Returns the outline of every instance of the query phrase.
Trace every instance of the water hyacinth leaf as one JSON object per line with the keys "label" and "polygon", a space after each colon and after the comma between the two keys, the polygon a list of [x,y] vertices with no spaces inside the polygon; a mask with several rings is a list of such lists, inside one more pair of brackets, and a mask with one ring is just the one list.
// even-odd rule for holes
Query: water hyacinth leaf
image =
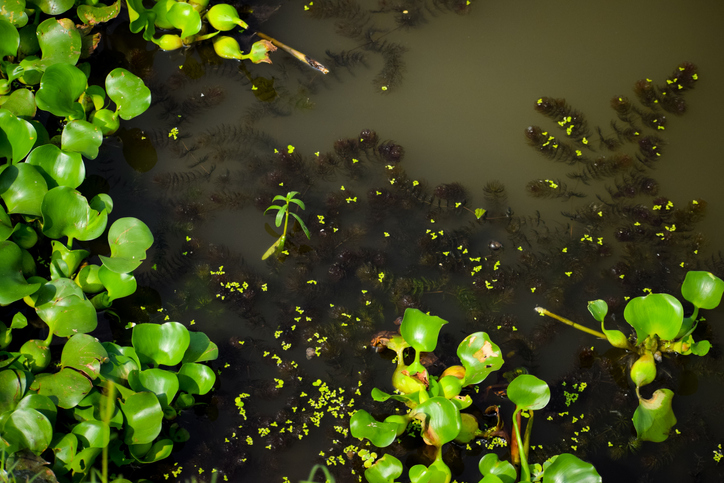
{"label": "water hyacinth leaf", "polygon": [[668,294],[655,293],[632,299],[626,306],[624,312],[624,318],[636,330],[638,343],[644,341],[649,335],[657,334],[662,340],[673,340],[678,333],[683,321],[683,308],[680,302],[674,297]]}
{"label": "water hyacinth leaf", "polygon": [[107,196],[102,197],[96,196],[92,202],[96,207],[101,208],[101,211],[94,209],[83,195],[69,187],[59,186],[50,190],[43,199],[41,209],[43,217],[43,233],[50,238],[58,239],[64,236],[68,237],[70,245],[72,239],[87,240],[95,239],[104,231],[107,221],[108,213],[112,207],[102,202]]}
{"label": "water hyacinth leaf", "polygon": [[111,342],[104,342],[103,345],[107,352],[108,356],[108,361],[102,364],[100,373],[105,378],[112,381],[118,385],[127,385],[128,377],[132,371],[137,371],[141,369],[141,364],[135,351],[132,347],[120,346]]}
{"label": "water hyacinth leaf", "polygon": [[155,26],[159,28],[170,30],[174,28],[173,24],[167,19],[167,15],[169,10],[176,2],[176,0],[159,0],[154,6],[152,10],[156,14],[155,21]]}
{"label": "water hyacinth leaf", "polygon": [[60,337],[68,337],[78,334],[83,334],[93,331],[97,325],[97,316],[95,308],[85,296],[79,286],[69,279],[57,279],[44,284],[33,296],[37,314],[49,327],[51,332]]}
{"label": "water hyacinth leaf", "polygon": [[[105,84],[108,95],[117,106],[117,111],[122,119],[129,120],[141,114],[150,107],[151,99],[151,93],[149,88],[147,88],[141,79],[126,69],[116,68],[107,75]],[[176,5],[189,5],[180,3]]]}
{"label": "water hyacinth leaf", "polygon": [[56,433],[51,442],[51,448],[56,457],[53,465],[51,468],[56,475],[63,475],[67,473],[71,470],[70,465],[77,452],[78,446],[78,442],[77,437],[73,434]]}
{"label": "water hyacinth leaf", "polygon": [[39,171],[33,166],[25,163],[21,163],[17,165],[6,165],[0,174],[0,195],[5,203],[8,210],[7,214],[41,215],[42,211],[42,203],[47,192],[47,184]]}
{"label": "water hyacinth leaf", "polygon": [[218,356],[218,346],[213,342],[202,332],[189,332],[190,342],[188,347],[183,357],[182,362],[201,362],[213,360],[216,360]]}
{"label": "water hyacinth leaf", "polygon": [[251,48],[249,54],[244,55],[244,58],[247,58],[256,64],[261,63],[273,63],[267,53],[276,51],[277,47],[273,45],[270,41],[266,40],[261,40],[254,43]]}
{"label": "water hyacinth leaf", "polygon": [[163,412],[157,398],[153,393],[147,392],[143,392],[130,395],[125,401],[120,403],[122,411],[126,419],[126,423],[124,434],[124,442],[129,445],[145,444],[149,444],[160,434],[163,417]]}
{"label": "water hyacinth leaf", "polygon": [[195,363],[183,363],[177,374],[179,382],[180,389],[190,394],[194,394],[203,395],[209,392],[215,383],[216,377],[214,371],[207,366]]}
{"label": "water hyacinth leaf", "polygon": [[477,436],[481,434],[478,421],[476,417],[469,413],[461,413],[461,429],[454,441],[459,444],[466,444],[473,440]]}
{"label": "water hyacinth leaf", "polygon": [[187,328],[178,322],[166,322],[162,324],[143,323],[135,326],[132,333],[132,344],[141,362],[146,363],[152,363],[157,366],[161,365],[174,366],[181,362],[184,354],[190,343],[190,337]]}
{"label": "water hyacinth leaf", "polygon": [[371,395],[374,400],[379,402],[383,402],[389,399],[400,401],[404,403],[410,407],[414,407],[418,405],[420,401],[419,398],[419,392],[415,392],[410,394],[389,394],[376,388],[372,388]]}
{"label": "water hyacinth leaf", "polygon": [[521,374],[514,379],[509,385],[507,390],[508,398],[516,405],[518,409],[527,410],[537,410],[541,409],[547,405],[550,399],[550,390],[547,384],[539,378],[529,374]]}
{"label": "water hyacinth leaf", "polygon": [[102,448],[84,448],[75,455],[69,466],[71,471],[78,474],[84,474],[94,463],[99,454],[102,452]]}
{"label": "water hyacinth leaf", "polygon": [[450,399],[458,395],[462,389],[462,384],[461,380],[454,376],[447,376],[440,378],[438,382],[441,390],[441,395],[447,399]]}
{"label": "water hyacinth leaf", "polygon": [[574,455],[567,453],[557,455],[549,466],[545,468],[542,479],[543,483],[601,483],[602,479],[593,465],[582,460]]}
{"label": "water hyacinth leaf", "polygon": [[32,2],[41,9],[43,13],[54,16],[59,15],[67,11],[74,6],[74,0],[35,0]]}
{"label": "water hyacinth leaf", "polygon": [[110,427],[105,422],[96,420],[89,420],[78,423],[72,428],[71,432],[76,435],[85,448],[102,448],[108,445],[110,438]]}
{"label": "water hyacinth leaf", "polygon": [[42,66],[47,67],[54,64],[60,63],[76,65],[80,57],[82,42],[80,34],[77,30],[72,20],[68,18],[49,18],[41,23],[36,29],[38,41],[42,52]]}
{"label": "water hyacinth leaf", "polygon": [[84,293],[94,294],[105,290],[105,287],[101,281],[99,276],[100,266],[91,264],[89,265],[85,265],[78,273],[75,280],[82,289]]}
{"label": "water hyacinth leaf", "polygon": [[120,122],[117,113],[108,109],[101,109],[93,112],[90,117],[90,122],[101,129],[103,136],[108,136],[115,133],[120,128]]}
{"label": "water hyacinth leaf", "polygon": [[699,341],[693,344],[691,348],[692,353],[698,356],[704,356],[708,353],[712,346],[709,341],[703,340],[704,341]]}
{"label": "water hyacinth leaf", "polygon": [[62,260],[64,263],[64,267],[68,271],[62,275],[66,278],[70,278],[80,265],[82,261],[86,259],[90,255],[89,251],[81,249],[75,250],[70,250],[61,242],[57,240],[52,241],[51,267],[54,260]]}
{"label": "water hyacinth leaf", "polygon": [[151,444],[133,445],[129,445],[129,449],[132,456],[140,463],[152,463],[166,458],[171,454],[173,447],[173,441],[169,439],[162,439]]}
{"label": "water hyacinth leaf", "polygon": [[75,189],[82,183],[85,178],[86,172],[83,160],[79,153],[64,151],[52,144],[44,144],[33,149],[26,159],[26,163],[37,166],[38,170],[45,180],[49,189],[59,186],[66,186]]}
{"label": "water hyacinth leaf", "polygon": [[98,154],[98,149],[103,141],[103,134],[100,127],[84,120],[73,120],[64,127],[61,137],[61,148],[65,151],[81,153],[82,155],[91,160],[96,158]]}
{"label": "water hyacinth leaf", "polygon": [[458,346],[457,353],[465,370],[465,378],[462,386],[481,383],[491,372],[500,369],[503,363],[502,353],[498,346],[492,342],[489,336],[483,332],[478,332],[469,335]]}
{"label": "water hyacinth leaf", "polygon": [[142,371],[134,371],[129,374],[128,381],[131,388],[136,392],[149,391],[156,395],[162,408],[170,405],[179,390],[179,380],[173,372],[160,369],[153,368]]}
{"label": "water hyacinth leaf", "polygon": [[451,481],[451,471],[442,460],[436,460],[427,467],[421,464],[413,466],[409,471],[409,475],[411,483],[447,483]]}
{"label": "water hyacinth leaf", "polygon": [[49,420],[41,413],[33,409],[28,408],[26,409],[17,409],[4,418],[3,423],[3,439],[10,443],[11,448],[22,449],[26,448],[34,453],[39,454],[46,450],[51,442],[53,434],[53,429]]}
{"label": "water hyacinth leaf", "polygon": [[26,4],[25,0],[3,0],[3,7],[0,11],[0,16],[1,16],[15,27],[20,28],[26,25],[28,21],[28,17],[25,11]]}
{"label": "water hyacinth leaf", "polygon": [[12,369],[0,370],[0,414],[13,410],[24,395],[29,384],[27,375],[22,371],[17,371]]}
{"label": "water hyacinth leaf", "polygon": [[0,157],[6,157],[13,163],[18,163],[29,153],[35,143],[36,137],[35,129],[32,124],[25,120],[18,117],[12,112],[5,108],[0,108]]}
{"label": "water hyacinth leaf", "polygon": [[[442,397],[432,397],[418,406],[415,410],[415,417],[423,420],[423,425],[422,436],[426,444],[439,447],[455,439],[462,428],[462,424],[460,412],[452,402]],[[424,418],[419,417],[424,414]]]}
{"label": "water hyacinth leaf", "polygon": [[136,292],[137,284],[135,277],[130,273],[116,273],[103,266],[99,270],[98,275],[101,281],[107,290],[109,301],[128,296]]}
{"label": "water hyacinth leaf", "polygon": [[17,404],[17,409],[33,409],[41,413],[48,419],[52,426],[54,427],[57,416],[57,408],[50,398],[42,395],[29,393]]}
{"label": "water hyacinth leaf", "polygon": [[152,41],[155,33],[155,27],[154,23],[156,15],[153,11],[145,8],[143,4],[142,0],[126,0],[130,22],[129,28],[132,33],[137,33],[143,30],[143,38],[147,41]]}
{"label": "water hyacinth leaf", "polygon": [[488,474],[482,479],[477,483],[505,483],[503,480],[496,475],[490,474]]}
{"label": "water hyacinth leaf", "polygon": [[603,300],[589,301],[587,306],[589,311],[596,321],[603,322],[606,316],[608,311],[608,307],[607,303]]}
{"label": "water hyacinth leaf", "polygon": [[81,5],[76,9],[76,13],[81,21],[85,24],[91,26],[107,22],[115,18],[119,14],[121,6],[120,0],[116,0],[113,4],[107,6],[102,4],[101,6]]}
{"label": "water hyacinth leaf", "polygon": [[93,386],[92,382],[86,377],[80,373],[70,368],[63,368],[59,372],[52,374],[42,373],[37,375],[30,389],[36,391],[41,395],[49,397],[56,406],[67,409],[73,408],[92,390]]}
{"label": "water hyacinth leaf", "polygon": [[101,363],[108,359],[107,352],[101,343],[93,337],[85,334],[75,334],[66,342],[61,355],[61,367],[68,367],[73,368],[85,374],[89,379],[93,380],[99,375],[100,371]]}
{"label": "water hyacinth leaf", "polygon": [[405,311],[400,328],[400,333],[409,344],[418,351],[429,352],[433,351],[437,345],[438,336],[442,326],[449,322],[439,317],[426,314],[418,309],[409,308]]}
{"label": "water hyacinth leaf", "polygon": [[366,438],[376,446],[380,448],[389,446],[396,439],[398,425],[393,422],[379,422],[365,410],[358,410],[350,417],[350,431],[353,437],[361,439]]}
{"label": "water hyacinth leaf", "polygon": [[696,307],[706,309],[712,309],[718,306],[724,293],[724,281],[709,272],[701,271],[688,271],[681,288],[682,296]]}
{"label": "water hyacinth leaf", "polygon": [[8,110],[19,118],[24,120],[29,121],[34,117],[37,111],[36,101],[32,91],[28,89],[24,89],[20,88],[13,91],[2,104],[2,108]]}
{"label": "water hyacinth leaf", "polygon": [[644,441],[661,442],[667,439],[670,431],[677,421],[672,409],[672,401],[674,393],[668,389],[659,389],[655,391],[650,399],[639,398],[639,405],[634,414],[633,421],[639,439]]}
{"label": "water hyacinth leaf", "polygon": [[180,37],[185,38],[196,34],[201,30],[202,24],[200,14],[189,3],[176,2],[169,10],[166,17],[169,22],[176,28],[182,30]]}
{"label": "water hyacinth leaf", "polygon": [[100,256],[100,258],[106,268],[118,273],[128,273],[133,271],[142,263],[146,256],[146,252],[153,243],[153,236],[146,224],[135,218],[128,217],[121,218],[114,222],[109,231],[108,240],[111,251],[111,257]]}
{"label": "water hyacinth leaf", "polygon": [[41,283],[28,283],[22,273],[22,253],[21,248],[11,241],[0,242],[0,304],[7,305],[12,303],[36,292],[40,287]]}
{"label": "water hyacinth leaf", "polygon": [[517,478],[517,473],[515,467],[507,461],[503,461],[499,460],[497,454],[493,453],[488,453],[482,457],[479,463],[479,472],[485,477],[489,475],[496,476],[503,483],[514,483]]}
{"label": "water hyacinth leaf", "polygon": [[14,227],[9,215],[7,213],[2,205],[0,203],[0,241],[4,241],[8,239],[12,234],[14,230]]}

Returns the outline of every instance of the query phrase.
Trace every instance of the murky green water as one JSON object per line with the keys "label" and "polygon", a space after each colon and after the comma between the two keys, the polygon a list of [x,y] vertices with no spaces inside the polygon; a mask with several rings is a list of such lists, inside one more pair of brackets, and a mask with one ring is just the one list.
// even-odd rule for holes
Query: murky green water
{"label": "murky green water", "polygon": [[[723,264],[710,256],[720,249],[722,197],[718,116],[724,107],[721,20],[724,8],[713,1],[685,6],[676,2],[476,2],[465,16],[427,2],[420,11],[424,22],[400,29],[394,20],[402,8],[414,12],[422,3],[412,2],[382,13],[377,2],[337,4],[316,1],[308,13],[299,2],[286,2],[263,27],[263,31],[327,64],[333,72],[324,77],[277,51],[273,65],[248,66],[248,74],[239,73],[237,64],[204,65],[198,52],[157,54],[146,78],[160,102],[135,123],[156,146],[158,164],[139,174],[122,164],[120,149],[110,148],[97,170],[113,185],[111,193],[153,228],[158,241],[143,279],[161,296],[163,312],[147,298],[139,320],[161,320],[166,316],[207,332],[220,346],[219,383],[206,407],[182,416],[195,439],[152,473],[159,480],[182,465],[178,478],[207,478],[214,467],[233,481],[297,481],[315,464],[334,456],[333,474],[341,481],[357,481],[362,467],[349,446],[359,442],[343,434],[348,410],[365,407],[379,417],[392,407],[374,403],[368,395],[373,386],[388,390],[393,365],[367,347],[375,331],[389,330],[406,305],[420,307],[449,320],[437,354],[445,365],[453,364],[455,347],[470,331],[485,330],[505,350],[508,370],[522,365],[552,385],[553,401],[537,420],[532,440],[542,445],[535,458],[569,450],[594,463],[606,481],[716,481],[722,477],[712,457],[723,429],[714,415],[721,409],[722,393],[710,389],[721,384],[721,311],[707,314],[710,330],[701,334],[716,344],[705,360],[666,360],[655,386],[674,388],[679,433],[660,445],[645,444],[636,455],[624,450],[633,430],[629,419],[637,404],[631,387],[614,369],[622,356],[593,338],[539,319],[532,310],[539,304],[593,326],[584,302],[605,296],[617,302],[618,324],[622,324],[623,297],[639,295],[644,287],[675,293],[687,269],[709,269],[722,276]],[[660,132],[662,156],[638,173],[659,183],[658,193],[686,212],[691,199],[708,201],[704,220],[675,221],[680,229],[662,242],[654,233],[663,227],[652,223],[647,235],[616,239],[614,234],[639,220],[629,208],[638,203],[652,209],[654,196],[611,197],[626,181],[620,176],[583,183],[565,176],[582,167],[549,160],[527,145],[524,130],[534,124],[562,138],[566,133],[532,108],[541,96],[561,98],[586,115],[591,133],[591,158],[603,153],[594,126],[613,138],[611,98],[622,95],[635,100],[632,83],[646,77],[660,85],[682,60],[698,64],[700,81],[685,97],[688,109],[684,116],[667,115],[666,129]],[[263,228],[273,217],[261,214],[273,195],[297,189],[308,206],[303,215],[313,234],[309,242],[297,230],[284,262],[261,262],[261,255],[275,240]],[[477,465],[485,445],[449,449],[446,454],[458,482],[478,481]],[[527,182],[538,179],[559,180],[586,198],[533,198],[526,191]],[[453,193],[435,187],[456,182],[465,187],[465,208],[488,208],[489,221],[482,223],[463,208],[454,209]],[[256,98],[250,78],[273,80],[277,99],[267,103]],[[339,139],[357,140],[363,128],[376,131],[379,141],[349,150]],[[396,445],[389,449],[409,466],[421,459],[419,448]],[[347,53],[350,64],[361,53],[365,61],[350,67],[334,67],[324,52]],[[400,166],[378,146],[388,139],[405,147]],[[588,385],[576,403],[566,407],[564,389],[582,381]],[[484,187],[495,179],[505,186],[506,199],[485,197]],[[505,401],[481,393],[474,398],[478,409]],[[381,46],[375,51],[361,35],[350,35],[357,25]],[[316,380],[338,393],[323,400]],[[222,288],[228,282],[248,283],[242,292]],[[242,392],[246,416],[244,420],[235,401]],[[634,156],[637,147],[629,143],[620,149]],[[314,411],[324,414],[316,428]],[[143,158],[127,153],[130,164]],[[179,140],[167,135],[176,126]],[[489,249],[492,240],[504,248]]]}

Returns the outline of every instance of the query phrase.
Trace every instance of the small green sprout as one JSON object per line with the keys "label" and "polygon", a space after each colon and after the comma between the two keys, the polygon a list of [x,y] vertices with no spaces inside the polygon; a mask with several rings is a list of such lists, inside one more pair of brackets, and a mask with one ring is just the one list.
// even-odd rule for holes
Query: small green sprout
{"label": "small green sprout", "polygon": [[289,208],[292,202],[304,210],[306,205],[300,200],[294,197],[300,193],[291,190],[286,196],[278,195],[274,197],[273,201],[283,201],[284,205],[271,205],[265,210],[265,214],[270,210],[277,210],[277,214],[275,219],[275,223],[278,228],[281,224],[284,217],[284,226],[281,237],[262,255],[262,260],[264,260],[276,252],[282,252],[285,244],[288,225],[289,215],[293,216],[297,221],[308,238],[311,238],[310,233],[304,222],[296,213],[292,213]]}

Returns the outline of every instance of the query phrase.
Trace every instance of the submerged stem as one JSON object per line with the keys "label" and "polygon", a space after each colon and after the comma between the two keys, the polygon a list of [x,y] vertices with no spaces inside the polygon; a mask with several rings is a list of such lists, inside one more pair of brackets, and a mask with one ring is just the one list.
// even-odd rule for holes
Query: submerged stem
{"label": "submerged stem", "polygon": [[573,327],[584,332],[591,334],[601,339],[608,340],[608,339],[604,333],[589,328],[576,323],[570,320],[553,313],[544,308],[540,307],[536,307],[535,310],[542,315],[548,316]]}
{"label": "submerged stem", "polygon": [[531,477],[530,474],[530,470],[528,466],[526,450],[525,452],[524,448],[523,443],[520,432],[520,427],[518,421],[518,416],[521,410],[521,409],[517,407],[513,415],[513,423],[515,431],[516,441],[517,446],[518,444],[518,452],[520,460],[521,474],[520,482],[529,482]]}

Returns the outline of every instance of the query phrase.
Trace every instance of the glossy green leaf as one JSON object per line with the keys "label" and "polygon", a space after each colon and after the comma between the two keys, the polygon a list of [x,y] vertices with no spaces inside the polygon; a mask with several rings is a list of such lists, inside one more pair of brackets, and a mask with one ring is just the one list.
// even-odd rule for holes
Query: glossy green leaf
{"label": "glossy green leaf", "polygon": [[[11,238],[13,242],[14,242],[23,249],[27,250],[33,247],[38,242],[38,235],[33,227],[25,223],[17,223],[14,228]],[[34,260],[31,260],[33,264],[34,266]],[[25,275],[26,270],[24,270]]]}
{"label": "glossy green leaf", "polygon": [[49,349],[44,341],[36,339],[29,339],[20,347],[20,353],[24,356],[26,367],[33,373],[37,373],[43,371],[50,365],[51,359],[51,354]]}
{"label": "glossy green leaf", "polygon": [[38,107],[59,117],[72,117],[76,119],[81,119],[85,117],[82,105],[77,101],[87,87],[87,79],[83,72],[74,65],[63,63],[56,63],[46,68],[40,83],[40,88],[36,94],[36,101]]}
{"label": "glossy green leaf", "polygon": [[389,446],[396,439],[398,424],[395,422],[379,422],[365,410],[358,410],[350,417],[350,431],[353,437],[362,439],[365,438],[372,442],[375,446],[380,448]]}
{"label": "glossy green leaf", "polygon": [[136,291],[137,285],[135,277],[130,273],[117,273],[110,270],[107,267],[103,266],[98,270],[98,276],[108,292],[109,301],[111,301],[131,295]]}
{"label": "glossy green leaf", "polygon": [[632,380],[637,387],[641,387],[650,383],[656,378],[656,365],[655,360],[651,351],[647,350],[631,365],[630,374]]}
{"label": "glossy green leaf", "polygon": [[167,17],[169,9],[176,3],[176,0],[158,0],[155,4],[152,10],[156,15],[154,23],[156,27],[163,29],[170,30],[175,28],[168,19]]}
{"label": "glossy green leaf", "polygon": [[3,0],[3,7],[0,11],[0,15],[14,26],[18,28],[25,26],[28,21],[28,17],[25,11],[26,5],[25,0]]}
{"label": "glossy green leaf", "polygon": [[51,443],[51,448],[55,456],[55,461],[52,467],[52,471],[57,475],[63,475],[67,473],[71,470],[70,466],[77,452],[78,446],[78,442],[77,437],[73,434],[56,433]]}
{"label": "glossy green leaf", "polygon": [[181,390],[191,394],[203,395],[209,392],[212,388],[215,382],[216,378],[214,371],[208,366],[196,363],[183,363],[177,374]]}
{"label": "glossy green leaf", "polygon": [[103,134],[100,127],[84,120],[73,120],[64,127],[61,137],[61,147],[64,151],[75,152],[79,153],[91,160],[96,158],[98,154],[98,149],[103,141]]}
{"label": "glossy green leaf", "polygon": [[173,447],[173,441],[169,439],[161,439],[152,444],[150,443],[138,445],[129,445],[129,449],[132,456],[140,463],[152,463],[166,458],[171,454]]}
{"label": "glossy green leaf", "polygon": [[507,391],[508,397],[519,409],[528,410],[537,410],[541,409],[547,405],[550,399],[550,390],[547,384],[539,378],[529,374],[520,374],[509,385]]}
{"label": "glossy green leaf", "polygon": [[145,323],[136,325],[133,329],[132,336],[132,344],[141,361],[145,363],[151,363],[158,365],[174,366],[181,362],[184,354],[190,343],[190,338],[187,328],[177,322],[166,322],[162,324],[155,324]]}
{"label": "glossy green leaf", "polygon": [[36,410],[42,414],[48,419],[53,427],[57,418],[57,408],[49,397],[37,394],[29,393],[17,404],[17,409],[32,409]]}
{"label": "glossy green leaf", "polygon": [[491,372],[500,369],[503,363],[502,353],[498,346],[492,342],[489,336],[483,332],[477,332],[466,337],[458,346],[457,353],[465,370],[465,378],[462,386],[481,383]]}
{"label": "glossy green leaf", "polygon": [[667,294],[655,293],[632,299],[624,309],[624,318],[636,330],[638,343],[643,342],[649,335],[657,334],[662,340],[673,340],[679,332],[683,319],[683,308],[676,298]]}
{"label": "glossy green leaf", "polygon": [[181,2],[176,2],[169,10],[166,17],[169,22],[176,28],[182,30],[180,37],[185,38],[197,34],[201,29],[202,23],[200,15],[190,4]]}
{"label": "glossy green leaf", "polygon": [[89,264],[84,266],[78,273],[75,280],[82,289],[84,293],[94,294],[106,290],[98,275],[101,267],[93,264]]}
{"label": "glossy green leaf", "polygon": [[449,323],[439,317],[426,314],[418,309],[409,308],[405,311],[400,328],[400,332],[404,339],[414,348],[418,351],[429,352],[433,351],[437,345],[438,336],[442,326]]}
{"label": "glossy green leaf", "polygon": [[48,237],[57,239],[66,236],[70,239],[89,240],[96,238],[102,233],[106,226],[108,214],[106,210],[100,212],[92,208],[85,197],[77,191],[71,188],[63,186],[59,186],[50,190],[43,199],[41,209],[43,217],[43,233]]}
{"label": "glossy green leaf", "polygon": [[691,348],[692,353],[698,356],[704,356],[708,353],[712,346],[710,342],[706,340],[702,340],[704,341],[699,341],[694,343]]}
{"label": "glossy green leaf", "polygon": [[75,250],[69,250],[62,242],[55,240],[51,243],[53,250],[51,256],[51,270],[55,263],[58,262],[58,268],[62,268],[62,277],[55,277],[58,278],[70,278],[75,272],[82,262],[90,255],[89,251],[81,249]]}
{"label": "glossy green leaf", "polygon": [[2,205],[0,203],[0,241],[4,241],[8,239],[13,233],[14,229],[14,225],[9,216]]}
{"label": "glossy green leaf", "polygon": [[[116,103],[118,112],[121,118],[125,120],[129,120],[141,114],[150,107],[151,99],[151,93],[149,88],[145,86],[142,80],[127,70],[120,68],[116,68],[107,75],[106,80],[106,90],[109,97]],[[180,3],[177,5],[189,5]]]}
{"label": "glossy green leaf", "polygon": [[50,421],[41,413],[33,409],[17,409],[3,419],[3,433],[2,437],[11,444],[11,447],[15,447],[19,449],[28,449],[36,454],[40,454],[49,446],[52,439],[53,431]]}
{"label": "glossy green leaf", "polygon": [[29,375],[22,371],[11,369],[0,370],[0,414],[13,410],[19,402],[23,398],[30,383]]}
{"label": "glossy green leaf", "polygon": [[20,162],[30,151],[35,143],[36,137],[35,129],[32,124],[25,120],[18,117],[8,109],[4,108],[0,108],[0,157],[6,157],[14,163]]}
{"label": "glossy green leaf", "polygon": [[216,360],[218,356],[218,346],[213,342],[202,332],[189,332],[190,339],[190,343],[183,357],[182,362],[201,362],[213,360]]}
{"label": "glossy green leaf", "polygon": [[155,395],[149,392],[140,392],[127,397],[125,401],[120,403],[122,411],[126,418],[126,423],[124,434],[124,442],[129,445],[144,444],[150,443],[160,434],[163,418],[163,411]]}
{"label": "glossy green leaf", "polygon": [[587,306],[589,311],[596,321],[603,322],[606,316],[608,311],[608,307],[607,303],[603,300],[589,301]]}
{"label": "glossy green leaf", "polygon": [[61,63],[75,65],[78,61],[80,57],[82,42],[80,34],[77,30],[72,20],[68,18],[49,18],[41,23],[37,28],[38,42],[42,52],[42,64],[46,67],[54,64]]}
{"label": "glossy green leaf", "polygon": [[23,55],[26,56],[34,55],[40,52],[40,48],[37,37],[36,27],[33,23],[19,29],[19,34],[20,42],[18,52]]}
{"label": "glossy green leaf", "polygon": [[82,474],[88,471],[89,468],[92,467],[95,461],[102,451],[102,448],[85,448],[76,453],[70,465],[70,469],[73,473]]}
{"label": "glossy green leaf", "polygon": [[688,271],[681,288],[682,296],[696,307],[707,309],[712,309],[718,306],[724,293],[724,281],[709,272],[701,271]]}
{"label": "glossy green leaf", "polygon": [[0,194],[8,209],[9,214],[41,215],[42,203],[47,192],[47,185],[42,175],[34,166],[25,163],[21,163],[17,165],[6,165],[0,174]]}
{"label": "glossy green leaf", "polygon": [[90,301],[86,299],[80,287],[71,280],[67,279],[56,279],[43,285],[33,297],[37,314],[49,327],[54,334],[61,337],[69,337],[75,334],[83,334],[93,331],[97,325],[97,316],[96,311]]}
{"label": "glossy green leaf", "polygon": [[[440,447],[456,438],[462,427],[462,423],[460,413],[456,406],[450,401],[442,397],[433,397],[420,404],[415,410],[414,417],[423,420],[422,436],[426,444]],[[424,418],[420,416],[424,414]]]}
{"label": "glossy green leaf", "polygon": [[41,395],[49,397],[56,406],[67,409],[73,408],[90,392],[93,387],[92,382],[86,377],[80,373],[70,368],[63,368],[59,372],[52,374],[42,373],[37,375],[30,389],[37,391]]}
{"label": "glossy green leaf", "polygon": [[35,283],[29,284],[23,275],[22,270],[22,251],[16,244],[10,241],[4,241],[0,243],[0,304],[7,305],[34,293],[40,288],[40,283]]}
{"label": "glossy green leaf", "polygon": [[74,6],[74,0],[34,0],[33,3],[39,6],[43,13],[55,16],[64,13]]}
{"label": "glossy green leaf", "polygon": [[213,46],[216,53],[219,57],[226,59],[241,59],[243,55],[240,49],[239,43],[233,37],[219,35],[213,38]]}
{"label": "glossy green leaf", "polygon": [[85,448],[102,448],[108,445],[110,438],[110,427],[105,422],[96,420],[90,420],[77,423],[71,430],[72,434],[76,435]]}
{"label": "glossy green leaf", "polygon": [[415,392],[406,394],[389,394],[374,387],[371,392],[372,398],[376,401],[383,402],[389,399],[400,401],[404,403],[410,407],[415,407],[420,403],[419,392]]}
{"label": "glossy green leaf", "polygon": [[449,483],[452,479],[451,471],[441,459],[437,459],[427,467],[421,464],[413,466],[409,471],[409,475],[411,483]]}
{"label": "glossy green leaf", "polygon": [[37,109],[34,95],[31,90],[21,88],[13,91],[3,103],[1,108],[6,109],[19,118],[24,120],[29,121],[36,115]]}
{"label": "glossy green leaf", "polygon": [[633,421],[639,439],[646,441],[661,442],[667,439],[670,431],[677,421],[672,409],[672,401],[674,393],[668,389],[659,389],[655,391],[650,399],[639,399],[639,405],[634,414]]}
{"label": "glossy green leaf", "polygon": [[461,413],[461,429],[454,441],[459,444],[466,444],[470,442],[478,436],[482,434],[480,430],[478,421],[476,417],[469,413]]}
{"label": "glossy green leaf", "polygon": [[101,365],[101,375],[117,384],[123,385],[127,385],[128,378],[131,372],[141,370],[141,364],[135,351],[132,347],[123,347],[110,342],[104,342],[103,345],[107,352],[109,360]]}
{"label": "glossy green leaf", "polygon": [[84,24],[93,26],[98,24],[107,22],[117,17],[120,12],[121,4],[120,0],[116,0],[113,4],[109,5],[100,4],[99,6],[83,5],[78,6],[76,12],[79,18]]}
{"label": "glossy green leaf", "polygon": [[252,44],[251,48],[249,53],[242,57],[247,58],[256,64],[261,63],[271,63],[271,59],[269,58],[268,53],[277,50],[277,47],[273,45],[270,41],[264,40],[260,40]]}
{"label": "glossy green leaf", "polygon": [[108,109],[101,109],[93,112],[90,117],[90,122],[101,129],[103,136],[108,136],[115,133],[120,127],[120,121],[116,112]]}
{"label": "glossy green leaf", "polygon": [[101,364],[109,357],[103,345],[98,340],[91,336],[84,334],[75,334],[68,340],[63,348],[61,359],[61,367],[68,367],[73,368],[85,374],[89,379],[93,380],[99,375]]}
{"label": "glossy green leaf", "polygon": [[500,461],[495,453],[488,453],[483,456],[479,462],[479,470],[482,476],[493,475],[498,477],[502,483],[515,483],[517,477],[517,473],[515,467],[507,461]]}
{"label": "glossy green leaf", "polygon": [[152,368],[142,371],[134,371],[129,374],[128,381],[131,388],[136,392],[149,391],[156,395],[162,408],[169,406],[175,397],[179,389],[179,380],[175,373],[160,369]]}
{"label": "glossy green leaf", "polygon": [[401,476],[403,472],[403,465],[397,458],[389,454],[385,454],[374,462],[365,472],[364,475],[368,483],[395,483],[395,479]]}
{"label": "glossy green leaf", "polygon": [[477,483],[505,483],[501,478],[496,475],[490,474],[488,474],[482,479]]}
{"label": "glossy green leaf", "polygon": [[86,172],[83,160],[79,153],[64,151],[52,144],[46,144],[37,147],[31,151],[26,161],[29,164],[37,166],[38,170],[46,181],[48,188],[51,189],[57,186],[66,186],[74,189],[81,185],[85,178]]}
{"label": "glossy green leaf", "polygon": [[543,483],[601,483],[602,479],[592,464],[588,463],[569,453],[563,453],[555,457],[550,465],[545,468],[543,475]]}
{"label": "glossy green leaf", "polygon": [[146,256],[146,252],[153,243],[153,235],[146,225],[141,221],[135,218],[129,217],[119,219],[112,225],[109,231],[108,239],[111,250],[111,257],[100,256],[104,266],[113,271],[120,273],[128,273],[133,271],[142,263]]}

